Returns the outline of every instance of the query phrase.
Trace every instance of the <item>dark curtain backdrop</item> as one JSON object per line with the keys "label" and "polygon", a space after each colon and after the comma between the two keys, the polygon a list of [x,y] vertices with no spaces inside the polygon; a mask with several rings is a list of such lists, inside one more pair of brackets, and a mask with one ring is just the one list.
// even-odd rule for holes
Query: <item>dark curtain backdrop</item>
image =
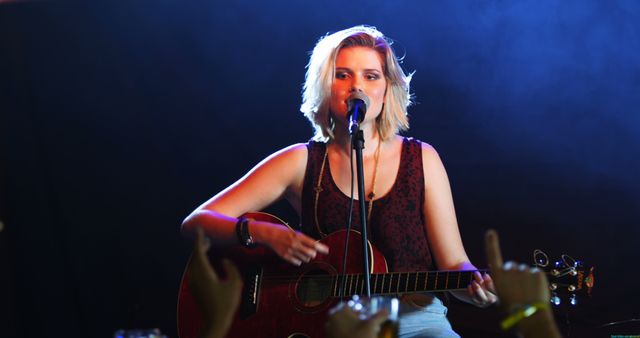
{"label": "dark curtain backdrop", "polygon": [[[450,175],[462,235],[469,255],[478,266],[484,266],[483,235],[488,227],[499,230],[505,257],[529,263],[534,249],[542,249],[554,258],[565,253],[596,267],[595,295],[559,318],[571,337],[614,332],[597,328],[602,324],[640,317],[638,289],[640,174],[640,4],[634,1],[330,1],[225,1],[17,2],[0,4],[0,218],[0,276],[2,321],[0,336],[110,337],[117,328],[156,327],[176,338],[175,312],[177,289],[191,244],[178,234],[180,221],[196,206],[237,179],[268,154],[289,144],[308,140],[313,130],[299,111],[301,85],[308,53],[321,35],[358,24],[373,24],[391,37],[407,71],[416,71],[412,85],[417,104],[410,108],[411,129],[408,134],[430,143],[440,152]],[[469,337],[495,336],[496,309],[480,310],[451,301],[450,315],[455,327]],[[295,223],[296,217],[287,205],[279,204],[272,209]],[[639,335],[638,326],[624,329]]]}

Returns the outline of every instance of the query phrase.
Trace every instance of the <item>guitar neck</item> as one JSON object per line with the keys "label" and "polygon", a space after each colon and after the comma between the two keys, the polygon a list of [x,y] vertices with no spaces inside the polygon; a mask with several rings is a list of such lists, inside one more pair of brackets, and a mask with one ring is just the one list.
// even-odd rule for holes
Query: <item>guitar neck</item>
{"label": "guitar neck", "polygon": [[[475,271],[482,273],[488,270],[467,270],[465,271],[437,271],[415,272],[399,272],[371,274],[370,287],[372,295],[391,295],[401,293],[433,292],[450,290],[465,289],[471,282],[474,278]],[[348,274],[334,276],[333,280],[332,297],[339,297],[356,294],[361,295],[365,293],[364,284],[364,274]],[[342,290],[344,286],[344,293]]]}

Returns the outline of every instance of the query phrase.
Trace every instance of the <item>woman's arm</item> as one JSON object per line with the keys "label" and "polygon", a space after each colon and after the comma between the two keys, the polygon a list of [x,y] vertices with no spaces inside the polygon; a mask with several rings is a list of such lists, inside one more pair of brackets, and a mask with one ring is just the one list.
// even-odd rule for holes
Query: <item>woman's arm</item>
{"label": "woman's arm", "polygon": [[[425,184],[425,197],[423,211],[429,243],[438,269],[443,270],[477,270],[475,266],[470,262],[463,245],[458,227],[452,195],[447,173],[437,152],[432,146],[422,143],[422,155]],[[475,280],[469,286],[467,291],[455,291],[451,294],[464,301],[482,307],[495,303],[497,299],[493,291],[493,284],[488,274],[483,275],[476,273]]]}
{"label": "woman's arm", "polygon": [[[214,246],[221,246],[233,244],[238,244],[235,227],[239,216],[247,212],[261,210],[281,198],[287,198],[295,205],[299,203],[307,160],[307,150],[305,144],[296,144],[282,150],[266,158],[239,180],[201,205],[188,216],[182,224],[182,233],[191,233],[195,227],[201,227],[211,239]],[[307,262],[315,256],[317,252],[326,253],[328,249],[313,239],[301,233],[292,231],[288,228],[282,225],[259,221],[250,221],[248,225],[249,232],[254,241],[268,246],[284,259],[296,265]]]}

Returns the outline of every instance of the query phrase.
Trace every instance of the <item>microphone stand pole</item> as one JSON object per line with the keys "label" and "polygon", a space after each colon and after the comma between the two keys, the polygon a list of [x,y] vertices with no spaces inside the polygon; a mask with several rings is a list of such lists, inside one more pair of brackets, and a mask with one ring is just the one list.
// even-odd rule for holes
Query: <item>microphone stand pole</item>
{"label": "microphone stand pole", "polygon": [[360,220],[362,236],[364,281],[364,295],[369,298],[371,297],[370,282],[371,277],[370,268],[368,244],[367,213],[365,199],[364,182],[363,159],[362,149],[364,148],[364,138],[362,130],[361,131],[358,124],[354,124],[350,130],[352,143],[352,146],[356,153],[356,161],[357,173],[358,191],[360,210]]}

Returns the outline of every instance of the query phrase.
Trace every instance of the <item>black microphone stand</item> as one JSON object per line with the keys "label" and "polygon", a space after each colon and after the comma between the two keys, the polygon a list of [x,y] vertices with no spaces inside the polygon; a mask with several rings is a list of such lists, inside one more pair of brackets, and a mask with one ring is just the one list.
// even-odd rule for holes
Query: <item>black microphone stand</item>
{"label": "black microphone stand", "polygon": [[362,149],[364,148],[364,138],[362,130],[360,130],[358,123],[354,123],[350,128],[352,147],[356,153],[356,161],[357,173],[358,191],[360,210],[360,220],[362,236],[364,281],[364,293],[366,297],[371,297],[370,282],[370,276],[368,246],[367,213],[365,199],[364,182],[363,159]]}

